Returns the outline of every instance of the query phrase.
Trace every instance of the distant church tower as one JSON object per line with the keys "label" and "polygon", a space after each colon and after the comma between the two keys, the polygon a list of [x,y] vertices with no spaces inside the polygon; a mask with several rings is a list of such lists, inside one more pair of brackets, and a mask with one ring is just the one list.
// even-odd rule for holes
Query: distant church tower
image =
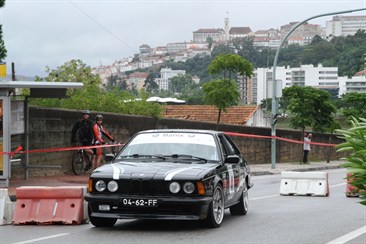
{"label": "distant church tower", "polygon": [[[229,25],[229,17],[226,17],[225,20],[224,33],[225,37],[224,35],[225,42],[228,42],[229,40],[229,28],[230,30]],[[227,13],[228,15],[228,12]]]}

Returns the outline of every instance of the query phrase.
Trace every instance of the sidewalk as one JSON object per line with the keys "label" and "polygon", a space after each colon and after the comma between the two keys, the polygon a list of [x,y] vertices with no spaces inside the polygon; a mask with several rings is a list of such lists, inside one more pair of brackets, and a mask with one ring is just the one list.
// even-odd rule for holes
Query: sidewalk
{"label": "sidewalk", "polygon": [[[63,175],[58,175],[42,177],[38,177],[30,178],[26,180],[22,178],[10,179],[9,182],[8,193],[12,200],[15,200],[16,190],[17,187],[26,186],[48,186],[52,187],[59,186],[87,186],[88,182],[89,174],[83,175],[78,176],[70,174],[61,174]],[[328,163],[324,161],[318,162],[311,162],[310,164],[288,163],[278,163],[275,165],[275,169],[272,169],[272,164],[260,164],[250,165],[251,174],[255,176],[262,175],[278,174],[284,171],[313,171],[331,169],[340,168],[340,164],[345,161],[332,161]]]}

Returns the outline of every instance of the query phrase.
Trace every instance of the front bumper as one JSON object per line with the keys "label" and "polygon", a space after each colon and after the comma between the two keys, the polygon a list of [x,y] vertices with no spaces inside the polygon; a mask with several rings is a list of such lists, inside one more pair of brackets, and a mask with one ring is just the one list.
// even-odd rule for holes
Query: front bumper
{"label": "front bumper", "polygon": [[[212,197],[205,196],[203,197],[193,197],[151,196],[105,195],[97,194],[88,194],[84,197],[88,204],[89,216],[93,217],[127,219],[155,219],[178,220],[194,220],[205,219],[207,216],[210,204],[212,201]],[[122,204],[122,200],[127,198],[153,200],[157,200],[157,207],[147,207],[127,206]],[[102,205],[104,210],[99,209]],[[107,209],[104,207],[109,206]]]}

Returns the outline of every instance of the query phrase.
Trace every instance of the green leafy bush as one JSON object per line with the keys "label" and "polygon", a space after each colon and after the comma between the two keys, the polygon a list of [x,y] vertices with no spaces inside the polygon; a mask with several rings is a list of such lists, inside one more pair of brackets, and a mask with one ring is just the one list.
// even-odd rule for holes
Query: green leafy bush
{"label": "green leafy bush", "polygon": [[351,175],[347,178],[350,180],[350,184],[358,188],[360,191],[361,204],[366,205],[366,141],[366,118],[361,118],[357,119],[353,116],[350,122],[351,122],[351,128],[347,130],[336,130],[336,133],[340,134],[340,138],[344,139],[346,141],[337,146],[338,152],[349,151],[350,155],[344,158],[348,161],[345,163],[341,165],[347,169]]}

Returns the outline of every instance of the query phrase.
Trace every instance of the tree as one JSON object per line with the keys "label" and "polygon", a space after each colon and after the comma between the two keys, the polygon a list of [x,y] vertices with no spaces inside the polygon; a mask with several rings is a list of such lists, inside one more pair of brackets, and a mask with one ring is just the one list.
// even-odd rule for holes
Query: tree
{"label": "tree", "polygon": [[223,78],[232,79],[233,74],[234,75],[239,74],[243,76],[251,76],[253,73],[253,68],[252,64],[245,59],[240,56],[236,54],[228,53],[230,54],[220,54],[215,57],[211,63],[208,68],[210,74],[215,75],[219,74],[221,73]]}
{"label": "tree", "polygon": [[[7,54],[7,52],[4,41],[3,40],[3,34],[2,25],[0,25],[0,61],[4,60],[6,58]],[[0,8],[4,7],[5,3],[5,0],[0,0]]]}
{"label": "tree", "polygon": [[348,151],[351,153],[345,158],[347,162],[341,165],[344,167],[349,169],[348,170],[351,175],[348,179],[350,180],[350,184],[361,190],[360,192],[361,204],[366,205],[366,149],[365,151],[366,143],[365,139],[366,137],[366,118],[358,118],[352,117],[351,120],[352,127],[347,130],[335,130],[345,142],[338,145],[337,144],[338,152]]}
{"label": "tree", "polygon": [[84,83],[84,87],[81,89],[69,89],[68,94],[71,98],[67,99],[52,99],[54,98],[40,99],[36,98],[30,99],[30,104],[35,105],[49,107],[54,107],[74,109],[87,109],[95,111],[141,115],[145,115],[160,118],[162,109],[160,105],[156,103],[146,102],[146,99],[139,101],[135,100],[136,97],[130,91],[122,90],[117,86],[111,87],[107,90],[101,89],[101,81],[98,75],[92,74],[90,67],[86,65],[80,60],[72,60],[55,69],[47,68],[48,74],[49,75],[42,80],[58,82],[59,81],[75,81]]}
{"label": "tree", "polygon": [[203,85],[203,90],[205,93],[205,103],[207,104],[214,105],[218,110],[218,117],[217,121],[216,130],[218,130],[221,114],[222,111],[226,112],[227,108],[234,105],[238,103],[240,96],[236,82],[234,80],[226,79],[220,79],[218,80],[214,80]]}
{"label": "tree", "polygon": [[156,76],[154,73],[149,73],[148,77],[145,79],[143,87],[144,86],[146,90],[147,91],[154,94],[155,92],[156,94],[159,90],[159,87],[157,83],[154,80]]}
{"label": "tree", "polygon": [[211,49],[213,42],[212,36],[211,38],[210,36],[206,38],[206,42],[208,43],[208,48]]}
{"label": "tree", "polygon": [[236,54],[220,54],[215,57],[211,63],[208,68],[210,74],[217,75],[221,73],[224,79],[214,80],[203,85],[203,89],[205,93],[205,103],[213,105],[218,109],[218,116],[216,128],[217,130],[219,125],[222,109],[225,113],[227,108],[236,104],[237,104],[240,98],[240,94],[235,80],[232,79],[232,76],[238,73],[243,76],[251,76],[253,71],[253,66],[248,61]]}
{"label": "tree", "polygon": [[180,75],[176,76],[171,79],[171,90],[175,93],[182,93],[184,89],[190,87],[193,83],[192,77],[190,74],[186,74],[184,75]]}
{"label": "tree", "polygon": [[328,130],[334,123],[334,116],[336,109],[332,102],[331,103],[330,94],[327,92],[316,88],[305,86],[307,87],[297,86],[292,86],[284,89],[283,92],[282,100],[288,104],[287,108],[291,113],[290,127],[297,129],[301,129],[303,133],[307,127],[312,128],[316,131],[323,132]]}
{"label": "tree", "polygon": [[350,119],[352,116],[357,118],[362,117],[362,118],[366,118],[366,94],[362,93],[350,92],[352,93],[347,93],[342,95],[342,111],[343,115]]}

